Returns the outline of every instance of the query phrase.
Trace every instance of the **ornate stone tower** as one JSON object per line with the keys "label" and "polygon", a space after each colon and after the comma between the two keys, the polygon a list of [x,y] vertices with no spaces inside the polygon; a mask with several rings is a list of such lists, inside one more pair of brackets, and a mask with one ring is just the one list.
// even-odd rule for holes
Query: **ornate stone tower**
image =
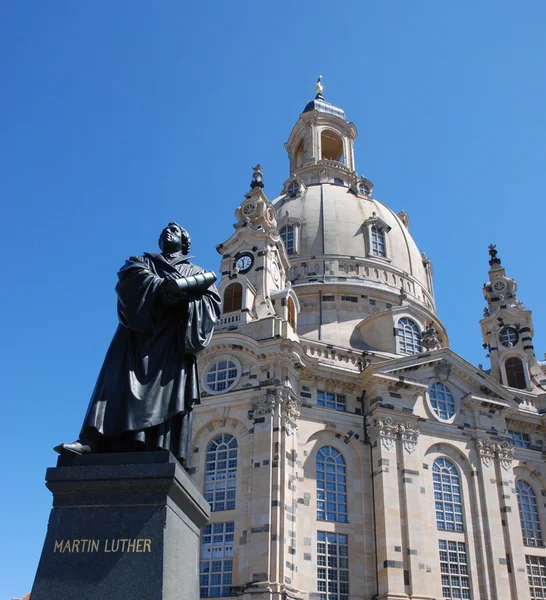
{"label": "ornate stone tower", "polygon": [[541,392],[540,386],[546,384],[546,380],[536,360],[533,343],[533,328],[532,313],[516,297],[517,285],[515,280],[507,276],[495,245],[491,244],[489,248],[489,281],[484,285],[483,292],[488,305],[484,310],[484,318],[480,321],[484,343],[484,347],[488,349],[491,361],[491,376],[496,380],[512,388]]}

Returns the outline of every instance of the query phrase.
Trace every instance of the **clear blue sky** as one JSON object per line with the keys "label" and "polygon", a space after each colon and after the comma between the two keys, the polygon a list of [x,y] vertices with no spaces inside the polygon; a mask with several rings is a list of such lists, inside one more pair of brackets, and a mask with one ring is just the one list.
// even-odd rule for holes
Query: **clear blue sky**
{"label": "clear blue sky", "polygon": [[3,248],[2,337],[2,461],[0,598],[20,597],[31,588],[46,529],[52,497],[43,484],[45,468],[55,464],[54,444],[76,438],[102,360],[116,325],[114,285],[118,268],[129,255],[155,249],[159,230],[171,219],[186,225],[193,237],[197,264],[217,270],[220,261],[214,247],[232,234],[233,212],[248,190],[253,164],[262,163],[267,196],[276,197],[289,173],[283,144],[307,101],[313,97],[316,76],[323,73],[326,99],[344,108],[359,132],[356,148],[357,171],[375,183],[374,195],[397,211],[404,209],[411,219],[411,233],[433,262],[439,315],[447,326],[453,349],[471,362],[487,364],[478,323],[484,304],[481,288],[487,277],[487,243],[495,242],[507,271],[519,281],[519,296],[534,313],[537,355],[545,350],[546,321],[543,258],[546,80],[545,1],[350,0],[346,2],[222,2],[57,0],[50,2],[20,0],[0,3],[0,148],[2,213],[0,239]]}

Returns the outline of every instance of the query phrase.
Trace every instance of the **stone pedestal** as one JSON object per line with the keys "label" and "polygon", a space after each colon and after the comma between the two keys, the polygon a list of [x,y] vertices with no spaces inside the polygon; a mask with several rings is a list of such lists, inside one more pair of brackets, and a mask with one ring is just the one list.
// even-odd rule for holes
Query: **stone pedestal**
{"label": "stone pedestal", "polygon": [[210,508],[183,468],[170,452],[142,452],[136,453],[102,454],[69,457],[61,455],[56,468],[47,469],[46,480],[54,498],[45,542],[31,594],[32,600],[151,600],[197,600],[199,596],[199,551],[200,529],[208,520]]}

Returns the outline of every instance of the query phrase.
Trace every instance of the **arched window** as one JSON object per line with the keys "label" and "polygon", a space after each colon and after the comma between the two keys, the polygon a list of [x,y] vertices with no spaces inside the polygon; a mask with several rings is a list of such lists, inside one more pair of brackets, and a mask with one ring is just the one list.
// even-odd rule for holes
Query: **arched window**
{"label": "arched window", "polygon": [[326,446],[319,449],[316,460],[317,502],[317,519],[321,520],[343,522],[347,522],[347,501],[346,468],[345,462],[342,456],[334,447]]}
{"label": "arched window", "polygon": [[324,130],[321,134],[321,159],[336,161],[344,164],[343,147],[343,142],[339,135],[333,131],[329,130]]}
{"label": "arched window", "polygon": [[235,508],[235,496],[237,461],[237,440],[231,435],[227,434],[223,434],[210,442],[207,450],[206,459],[205,488],[205,498],[211,506],[212,511],[230,510]]}
{"label": "arched window", "polygon": [[385,234],[383,230],[375,225],[371,226],[371,254],[377,256],[382,257],[386,257],[386,253]]}
{"label": "arched window", "polygon": [[302,139],[299,144],[296,151],[296,168],[298,168],[303,165],[304,159],[304,143],[303,139]]}
{"label": "arched window", "polygon": [[445,458],[439,458],[433,462],[433,479],[435,506],[437,527],[440,530],[463,532],[463,520],[462,505],[459,476],[455,466],[452,462]]}
{"label": "arched window", "polygon": [[506,360],[505,365],[506,378],[508,386],[520,389],[525,389],[527,386],[523,363],[521,359],[517,357],[511,357]]}
{"label": "arched window", "polygon": [[516,492],[524,545],[529,546],[542,546],[542,538],[536,496],[531,486],[526,482],[522,480],[516,480]]}
{"label": "arched window", "polygon": [[287,304],[288,308],[288,321],[294,330],[296,329],[296,312],[295,305],[293,299],[289,297],[288,300]]}
{"label": "arched window", "polygon": [[294,254],[295,250],[295,236],[294,238],[295,229],[293,225],[289,225],[281,228],[280,232],[280,236],[283,241],[288,255]]}
{"label": "arched window", "polygon": [[434,412],[440,419],[447,420],[451,419],[455,414],[455,402],[452,394],[447,386],[440,382],[433,382],[429,387],[429,395],[431,407]]}
{"label": "arched window", "polygon": [[242,284],[235,282],[227,286],[224,293],[223,313],[235,312],[241,310],[242,306]]}
{"label": "arched window", "polygon": [[398,322],[398,327],[397,331],[399,339],[399,352],[405,354],[413,354],[422,352],[421,341],[421,333],[417,324],[409,318],[403,317]]}

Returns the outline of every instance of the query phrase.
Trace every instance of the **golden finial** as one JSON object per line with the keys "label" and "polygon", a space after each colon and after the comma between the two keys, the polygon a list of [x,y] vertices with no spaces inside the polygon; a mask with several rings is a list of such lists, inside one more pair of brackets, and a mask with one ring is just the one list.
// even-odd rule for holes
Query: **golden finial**
{"label": "golden finial", "polygon": [[322,97],[323,90],[323,86],[321,82],[322,79],[322,75],[319,75],[316,84],[316,91],[317,97]]}

